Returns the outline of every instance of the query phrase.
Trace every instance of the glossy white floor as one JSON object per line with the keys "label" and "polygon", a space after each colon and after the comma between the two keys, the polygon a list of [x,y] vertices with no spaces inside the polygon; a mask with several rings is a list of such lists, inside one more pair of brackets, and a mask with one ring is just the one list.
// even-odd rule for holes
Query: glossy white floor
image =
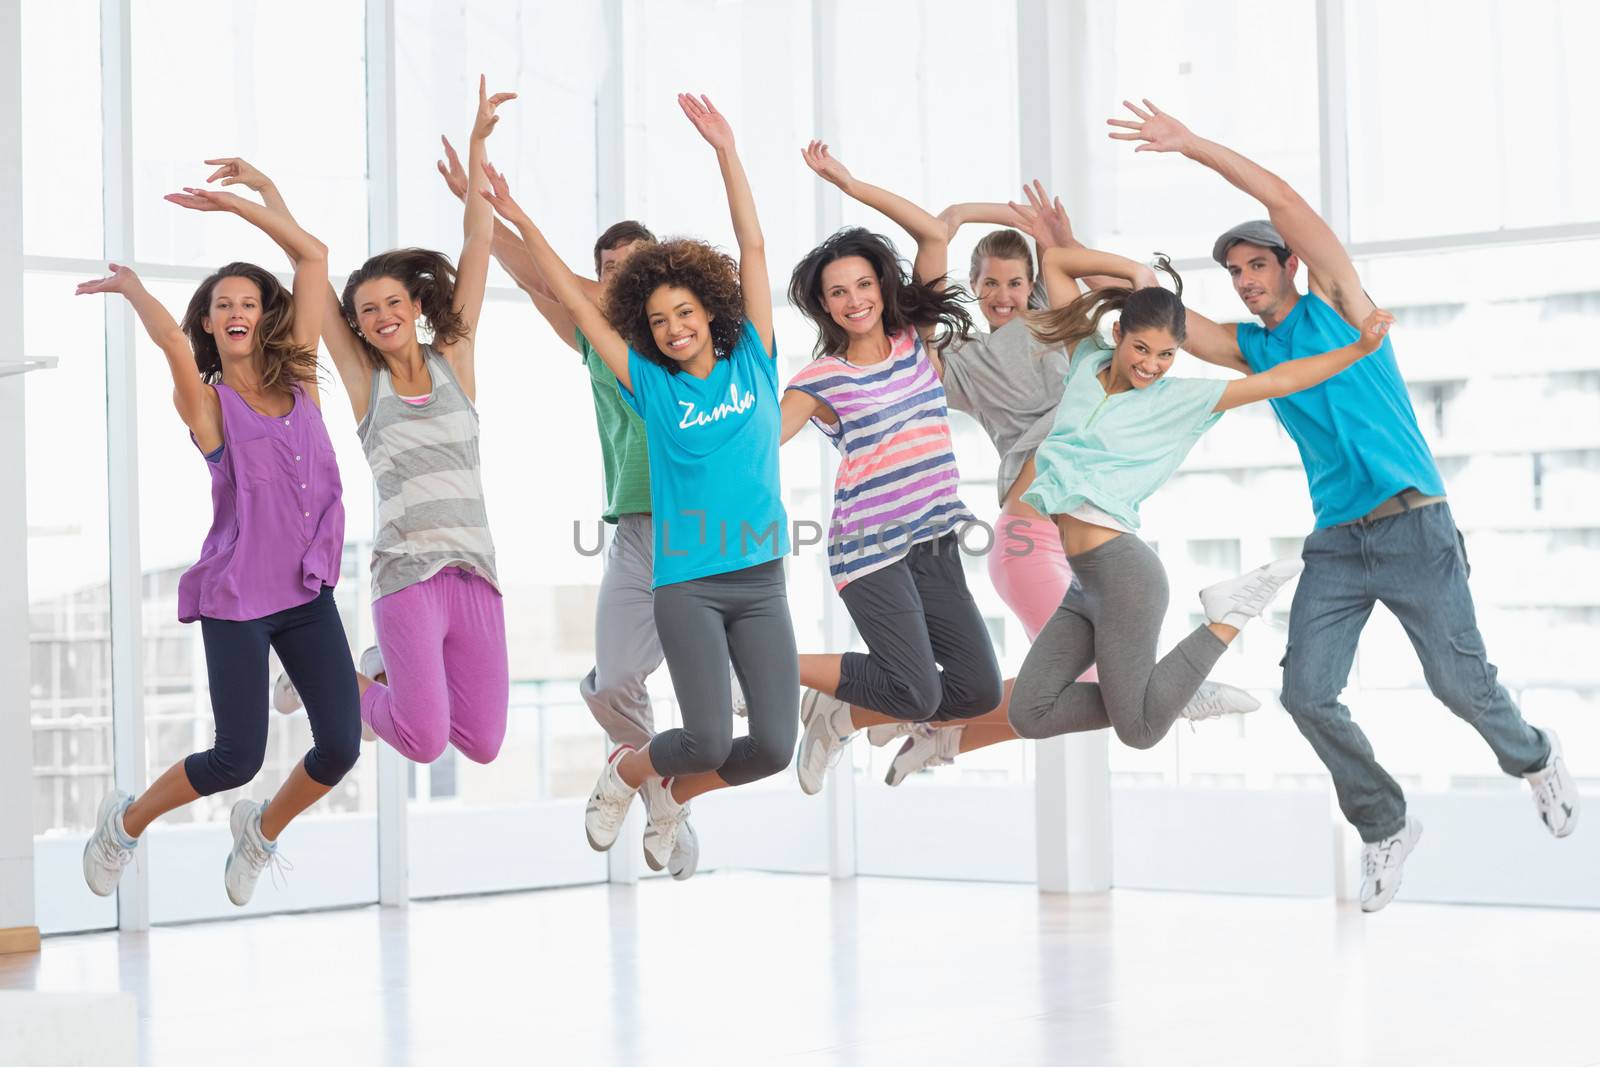
{"label": "glossy white floor", "polygon": [[1600,912],[1396,904],[1375,917],[1326,901],[1120,892],[1098,896],[1042,896],[1029,887],[880,879],[833,882],[821,878],[717,872],[680,885],[655,880],[635,888],[590,887],[417,904],[405,911],[362,909],[163,928],[142,936],[103,934],[48,939],[39,957],[0,957],[0,988],[137,994],[144,1064],[186,1064],[599,1064],[1100,1065],[1405,1065],[1585,1067],[1600,1063]]}

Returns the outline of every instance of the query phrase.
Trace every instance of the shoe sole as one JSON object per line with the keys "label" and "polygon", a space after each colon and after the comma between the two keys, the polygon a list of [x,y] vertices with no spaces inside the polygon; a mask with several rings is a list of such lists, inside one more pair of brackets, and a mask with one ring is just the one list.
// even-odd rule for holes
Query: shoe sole
{"label": "shoe sole", "polygon": [[[1397,878],[1392,889],[1386,898],[1375,906],[1369,908],[1364,901],[1361,905],[1361,911],[1366,914],[1373,914],[1380,911],[1393,901],[1401,885],[1401,879]],[[1415,832],[1402,857],[1400,866],[1402,870],[1405,862],[1420,840],[1423,830],[1423,825],[1418,821],[1414,821],[1410,824],[1415,827]]]}

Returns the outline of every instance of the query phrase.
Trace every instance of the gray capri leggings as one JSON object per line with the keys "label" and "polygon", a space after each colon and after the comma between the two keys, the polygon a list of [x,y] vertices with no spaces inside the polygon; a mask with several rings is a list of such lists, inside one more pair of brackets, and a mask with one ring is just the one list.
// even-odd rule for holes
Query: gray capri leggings
{"label": "gray capri leggings", "polygon": [[[649,744],[650,763],[664,777],[714,771],[729,785],[742,785],[774,774],[786,768],[794,751],[798,726],[799,675],[797,649],[787,603],[783,560],[659,587],[653,593],[656,626],[679,704],[683,726],[659,732]],[[732,700],[728,666],[731,659],[748,707],[748,736],[732,737]]]}
{"label": "gray capri leggings", "polygon": [[[1068,557],[1074,579],[1065,597],[1034,642],[1015,681],[1009,711],[1010,723],[1019,736],[1036,739],[1112,727],[1123,744],[1143,750],[1158,744],[1228,646],[1202,624],[1157,663],[1155,656],[1161,625],[1170,598],[1166,576],[1155,552],[1136,536],[1124,534],[1085,553]],[[1097,665],[1099,684],[1074,681],[1092,664]]]}

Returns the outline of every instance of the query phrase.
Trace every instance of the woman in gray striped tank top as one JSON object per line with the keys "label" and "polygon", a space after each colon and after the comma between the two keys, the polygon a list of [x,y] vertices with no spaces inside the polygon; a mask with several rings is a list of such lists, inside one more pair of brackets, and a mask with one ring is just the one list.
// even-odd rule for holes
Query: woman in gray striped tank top
{"label": "woman in gray striped tank top", "polygon": [[[352,274],[324,320],[323,335],[351,402],[378,494],[372,565],[373,616],[378,642],[360,661],[361,717],[366,730],[416,762],[432,762],[451,744],[468,759],[485,764],[497,756],[505,735],[509,686],[504,617],[481,481],[473,340],[486,286],[493,222],[492,208],[481,196],[469,196],[465,203],[465,238],[457,269],[440,253],[414,247],[373,256]],[[516,94],[488,94],[480,77],[478,108],[470,139],[468,170],[475,188],[483,188],[486,139],[498,120],[496,108]],[[419,341],[416,326],[426,319],[432,341]]]}

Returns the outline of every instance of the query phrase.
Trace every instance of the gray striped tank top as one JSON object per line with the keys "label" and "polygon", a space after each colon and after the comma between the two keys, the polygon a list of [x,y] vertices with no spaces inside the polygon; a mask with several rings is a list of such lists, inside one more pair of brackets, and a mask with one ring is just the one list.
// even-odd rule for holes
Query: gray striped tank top
{"label": "gray striped tank top", "polygon": [[429,401],[415,405],[398,398],[386,367],[374,370],[367,413],[357,429],[375,480],[378,497],[372,565],[372,596],[376,599],[426,580],[448,566],[462,566],[499,588],[480,475],[478,414],[458,384],[446,360],[429,345],[422,346],[432,385]]}

